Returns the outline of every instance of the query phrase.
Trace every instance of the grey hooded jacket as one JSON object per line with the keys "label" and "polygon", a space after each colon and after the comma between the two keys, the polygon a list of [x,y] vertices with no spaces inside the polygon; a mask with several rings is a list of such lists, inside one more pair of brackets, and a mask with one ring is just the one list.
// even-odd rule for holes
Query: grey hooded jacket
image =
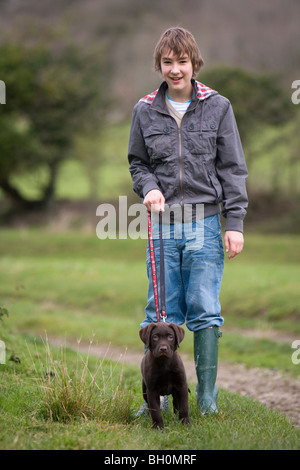
{"label": "grey hooded jacket", "polygon": [[233,111],[229,100],[203,84],[193,80],[192,102],[183,117],[180,130],[175,120],[169,113],[165,100],[167,85],[164,81],[159,89],[143,98],[134,107],[130,134],[128,156],[134,191],[143,199],[149,190],[160,189],[168,206],[175,204],[204,204],[204,213],[206,217],[220,212],[220,202],[223,206],[223,214],[226,219],[226,230],[243,231],[243,221],[248,203],[246,188],[247,168]]}

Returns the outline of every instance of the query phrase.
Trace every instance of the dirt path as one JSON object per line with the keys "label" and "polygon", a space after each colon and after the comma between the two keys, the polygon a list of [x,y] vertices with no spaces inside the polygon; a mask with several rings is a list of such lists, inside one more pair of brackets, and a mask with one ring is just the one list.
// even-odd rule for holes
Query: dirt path
{"label": "dirt path", "polygon": [[[224,362],[220,362],[218,370],[217,384],[220,387],[242,395],[254,398],[268,407],[277,409],[286,415],[295,426],[300,428],[300,379],[294,379],[284,376],[280,371],[265,370],[257,368],[247,368],[242,364],[231,364]],[[66,342],[64,340],[49,338],[50,343],[60,346],[65,345],[78,349],[83,353],[88,353],[97,357],[101,357],[130,364],[140,365],[142,354],[129,351],[125,351],[114,346],[77,344]],[[185,367],[189,382],[196,382],[196,377],[194,363],[185,356],[181,354]]]}

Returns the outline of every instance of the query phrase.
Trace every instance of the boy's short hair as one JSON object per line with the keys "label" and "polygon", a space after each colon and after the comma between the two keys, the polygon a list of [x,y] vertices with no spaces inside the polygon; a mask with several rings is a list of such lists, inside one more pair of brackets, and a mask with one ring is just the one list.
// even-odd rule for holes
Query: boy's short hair
{"label": "boy's short hair", "polygon": [[171,51],[178,57],[188,54],[193,66],[193,74],[195,77],[204,63],[198,46],[193,35],[188,31],[182,28],[178,27],[174,27],[166,30],[162,35],[155,48],[154,54],[155,70],[161,72],[161,58],[164,51]]}

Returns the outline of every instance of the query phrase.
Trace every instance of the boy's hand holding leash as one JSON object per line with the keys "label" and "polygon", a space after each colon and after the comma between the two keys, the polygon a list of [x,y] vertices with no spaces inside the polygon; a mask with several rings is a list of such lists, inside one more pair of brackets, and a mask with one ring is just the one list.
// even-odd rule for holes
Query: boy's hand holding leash
{"label": "boy's hand holding leash", "polygon": [[145,197],[143,203],[149,212],[160,212],[160,211],[164,212],[165,208],[165,199],[161,191],[155,189],[148,192]]}

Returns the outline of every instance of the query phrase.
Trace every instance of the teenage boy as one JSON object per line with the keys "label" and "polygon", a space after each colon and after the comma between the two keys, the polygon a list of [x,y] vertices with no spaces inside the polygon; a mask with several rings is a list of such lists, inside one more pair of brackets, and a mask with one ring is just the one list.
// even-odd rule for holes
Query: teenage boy
{"label": "teenage boy", "polygon": [[[223,215],[226,219],[224,242],[230,260],[243,250],[243,220],[246,214],[247,202],[246,184],[247,169],[236,123],[230,101],[212,89],[194,79],[204,62],[193,35],[184,28],[169,28],[161,37],[155,49],[155,69],[162,74],[163,81],[159,89],[141,99],[134,107],[130,136],[128,156],[134,191],[141,197],[148,211],[164,211],[166,206],[192,207],[192,219],[180,224],[175,219],[169,228],[169,235],[164,243],[167,321],[182,325],[185,321],[188,329],[194,332],[194,356],[198,381],[196,392],[198,405],[202,413],[217,413],[217,396],[218,390],[216,385],[219,330],[224,321],[221,315],[219,296],[224,265],[224,256],[220,220],[220,202],[223,207]],[[145,319],[141,324],[141,328],[156,320],[156,314],[151,273],[149,247],[147,257],[147,268],[149,280],[148,300]],[[154,240],[155,258],[159,261],[159,240]],[[205,233],[201,244],[194,235],[203,229]],[[197,218],[199,205],[203,208],[203,217]]]}

